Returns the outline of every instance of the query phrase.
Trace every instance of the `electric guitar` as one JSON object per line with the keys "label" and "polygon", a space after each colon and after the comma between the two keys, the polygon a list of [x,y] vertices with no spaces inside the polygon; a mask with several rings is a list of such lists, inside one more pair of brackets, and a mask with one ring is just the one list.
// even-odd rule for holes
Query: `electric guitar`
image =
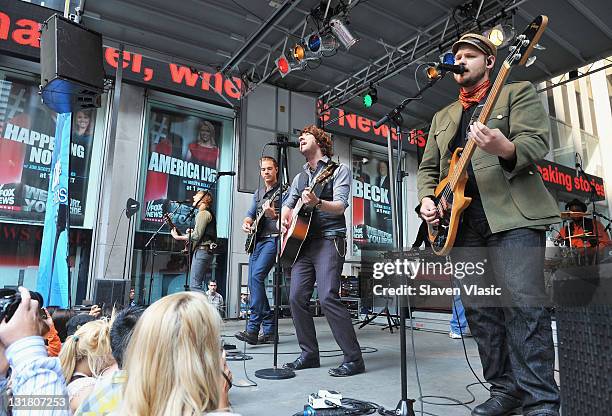
{"label": "electric guitar", "polygon": [[[173,222],[171,218],[169,213],[164,213],[162,217],[164,221],[168,226],[171,230],[175,229],[179,235],[183,235]],[[189,246],[190,242],[189,241],[185,241],[184,243],[184,247],[181,251],[182,255],[189,252]]]}
{"label": "electric guitar", "polygon": [[[256,236],[258,228],[260,222],[264,216],[264,212],[262,209],[257,215],[251,227],[252,231],[248,233],[245,244],[245,249],[246,253],[251,254],[253,251],[255,246]],[[284,184],[282,188],[280,187],[268,198],[263,202],[271,201],[275,200],[279,195],[287,190],[289,186],[288,184]]]}
{"label": "electric guitar", "polygon": [[[281,249],[281,262],[286,266],[291,266],[295,262],[303,244],[308,234],[314,208],[306,206],[300,198],[297,202],[292,212],[292,218],[287,230],[283,235]],[[312,184],[309,187],[313,193],[318,196],[324,187],[332,178],[335,171],[339,165],[331,161],[314,179]]]}
{"label": "electric guitar", "polygon": [[[439,255],[447,255],[454,245],[461,216],[471,202],[471,198],[465,197],[464,193],[468,176],[466,170],[472,156],[477,146],[473,139],[469,138],[464,148],[457,148],[451,158],[448,176],[439,183],[434,192],[439,221],[438,225],[428,224],[428,236],[434,252]],[[523,33],[517,37],[515,44],[510,47],[510,53],[503,63],[484,104],[476,108],[470,124],[476,120],[486,124],[512,67],[519,65],[525,65],[535,46],[538,42],[548,23],[548,16],[540,15],[531,22]]]}

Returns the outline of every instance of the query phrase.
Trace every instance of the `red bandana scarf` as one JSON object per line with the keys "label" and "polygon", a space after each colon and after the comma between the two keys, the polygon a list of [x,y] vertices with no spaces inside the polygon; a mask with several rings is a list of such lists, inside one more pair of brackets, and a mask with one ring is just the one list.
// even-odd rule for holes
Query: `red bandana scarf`
{"label": "red bandana scarf", "polygon": [[459,99],[465,112],[471,105],[478,104],[487,93],[491,84],[489,79],[485,81],[468,93],[463,87],[460,90]]}

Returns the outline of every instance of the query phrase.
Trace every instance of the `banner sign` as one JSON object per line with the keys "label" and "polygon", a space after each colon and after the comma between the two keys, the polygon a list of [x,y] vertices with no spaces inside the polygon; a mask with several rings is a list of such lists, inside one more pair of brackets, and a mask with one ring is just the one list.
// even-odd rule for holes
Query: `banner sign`
{"label": "banner sign", "polygon": [[353,168],[352,199],[353,221],[353,255],[358,256],[364,251],[380,251],[392,249],[393,245],[392,228],[392,219],[390,193],[390,185],[388,173],[388,164],[386,160],[369,156],[365,158],[361,155],[354,153],[352,162]]}
{"label": "banner sign", "polygon": [[[57,115],[41,103],[37,86],[32,83],[7,75],[4,79],[0,79],[0,93],[5,99],[0,104],[0,154],[4,160],[0,167],[0,219],[31,221],[42,222],[45,217],[45,212],[54,145]],[[93,140],[96,110],[78,111],[74,118],[74,133],[70,147],[70,171],[71,225],[83,226],[87,194],[87,187]]]}
{"label": "banner sign", "polygon": [[69,179],[68,170],[70,147],[71,113],[57,114],[56,128],[51,165],[52,165],[47,196],[47,208],[45,218],[37,284],[37,291],[42,294],[45,305],[50,306],[68,307],[68,235],[69,231],[67,214],[68,206],[68,185]]}
{"label": "banner sign", "polygon": [[[241,79],[237,77],[227,78],[220,73],[202,70],[198,71],[186,66],[161,61],[145,57],[141,54],[124,51],[123,56],[123,80],[177,94],[198,98],[224,106],[238,105],[241,93]],[[0,8],[0,51],[33,61],[39,61],[40,56],[39,25],[56,12],[54,10],[21,1],[3,2]],[[105,46],[103,55],[105,72],[110,77],[114,77],[118,63],[119,50]]]}
{"label": "banner sign", "polygon": [[536,164],[546,186],[551,189],[563,191],[574,194],[579,198],[586,199],[591,197],[591,189],[594,189],[596,200],[601,200],[605,199],[604,183],[602,178],[592,175],[588,175],[589,181],[581,175],[577,176],[575,170],[559,164],[545,160],[539,160]]}
{"label": "banner sign", "polygon": [[[188,201],[199,189],[208,189],[215,197],[217,168],[220,154],[219,141],[222,134],[222,123],[191,115],[182,114],[159,108],[152,108],[147,130],[149,147],[145,155],[147,168],[144,191],[144,208],[142,212],[141,231],[155,231],[163,220],[163,213],[172,212],[176,206],[169,201]],[[185,215],[189,212],[189,205],[180,208],[172,221],[180,228],[186,228],[189,223]]]}

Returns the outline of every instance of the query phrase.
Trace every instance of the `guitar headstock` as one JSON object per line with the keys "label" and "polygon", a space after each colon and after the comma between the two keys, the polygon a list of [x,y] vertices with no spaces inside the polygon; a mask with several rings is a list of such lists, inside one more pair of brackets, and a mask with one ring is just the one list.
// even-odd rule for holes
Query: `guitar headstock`
{"label": "guitar headstock", "polygon": [[548,22],[548,18],[544,15],[540,15],[533,20],[527,27],[523,33],[517,37],[515,42],[509,49],[511,52],[505,60],[504,63],[510,66],[518,65],[520,66],[525,65],[533,50],[547,26]]}
{"label": "guitar headstock", "polygon": [[336,166],[332,164],[327,166],[319,173],[315,179],[314,184],[311,186],[313,187],[316,185],[323,185],[330,181],[332,178],[334,173],[337,166]]}

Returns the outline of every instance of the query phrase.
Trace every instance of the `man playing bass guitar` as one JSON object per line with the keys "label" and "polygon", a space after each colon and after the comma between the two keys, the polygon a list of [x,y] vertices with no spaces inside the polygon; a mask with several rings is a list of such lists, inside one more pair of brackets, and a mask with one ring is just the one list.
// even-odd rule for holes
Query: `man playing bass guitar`
{"label": "man playing bass guitar", "polygon": [[321,129],[314,126],[306,126],[299,137],[299,148],[307,163],[303,166],[304,170],[295,177],[292,183],[289,196],[283,206],[282,217],[283,233],[289,228],[293,212],[300,197],[306,209],[313,209],[310,225],[307,235],[292,266],[290,292],[289,300],[297,337],[302,351],[300,357],[285,366],[294,370],[320,367],[319,351],[313,318],[308,306],[316,282],[322,310],[331,328],[334,337],[344,354],[343,363],[337,368],[329,369],[330,375],[338,377],[351,376],[365,371],[365,366],[349,313],[339,298],[340,278],[346,252],[346,220],[344,215],[350,194],[351,172],[345,164],[338,165],[333,172],[333,177],[317,192],[312,192],[310,185],[316,182],[317,175],[332,165],[332,142],[330,136]]}
{"label": "man playing bass guitar", "polygon": [[[265,185],[254,193],[252,204],[243,221],[242,230],[250,235],[255,241],[248,240],[254,247],[247,247],[247,251],[252,250],[249,260],[249,268],[248,283],[250,294],[250,314],[246,330],[236,333],[235,337],[252,345],[271,342],[274,332],[274,322],[265,288],[265,279],[274,265],[276,259],[278,232],[277,220],[280,209],[279,196],[274,197],[280,187],[277,181],[278,173],[278,164],[274,158],[266,156],[260,159],[260,173]],[[254,230],[254,222],[259,212],[264,214]],[[263,335],[259,337],[260,327],[263,327]]]}
{"label": "man playing bass guitar", "polygon": [[[559,390],[554,378],[555,354],[552,335],[550,311],[545,307],[543,265],[546,226],[559,222],[557,205],[544,186],[534,162],[544,157],[548,151],[549,124],[547,115],[532,85],[527,82],[510,83],[504,86],[486,124],[477,121],[470,126],[470,119],[476,107],[484,102],[492,86],[490,75],[495,63],[497,48],[486,38],[477,34],[465,34],[452,47],[456,64],[464,66],[465,73],[453,75],[460,88],[459,99],[434,115],[422,162],[418,172],[418,190],[422,218],[430,224],[437,225],[443,212],[448,206],[435,198],[434,188],[449,174],[449,161],[455,149],[465,147],[467,140],[473,140],[477,146],[467,170],[468,178],[464,195],[472,200],[462,217],[451,256],[453,260],[485,261],[487,271],[479,285],[494,285],[506,288],[512,301],[497,307],[480,307],[461,291],[470,330],[477,343],[485,380],[491,384],[491,398],[474,408],[472,415],[500,416],[510,414],[521,407],[524,415],[559,415]],[[464,276],[460,286],[470,279]]]}

